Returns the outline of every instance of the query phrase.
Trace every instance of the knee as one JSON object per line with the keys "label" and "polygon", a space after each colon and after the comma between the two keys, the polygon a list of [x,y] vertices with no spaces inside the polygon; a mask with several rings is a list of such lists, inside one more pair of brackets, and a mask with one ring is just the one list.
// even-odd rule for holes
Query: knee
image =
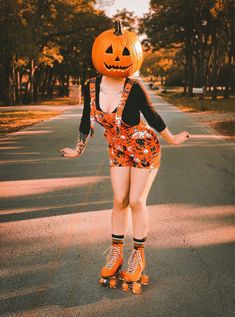
{"label": "knee", "polygon": [[140,210],[145,208],[146,206],[146,204],[143,199],[141,199],[138,197],[130,197],[130,206],[132,210]]}
{"label": "knee", "polygon": [[128,207],[129,205],[129,198],[127,197],[114,197],[114,207],[118,209],[124,209]]}

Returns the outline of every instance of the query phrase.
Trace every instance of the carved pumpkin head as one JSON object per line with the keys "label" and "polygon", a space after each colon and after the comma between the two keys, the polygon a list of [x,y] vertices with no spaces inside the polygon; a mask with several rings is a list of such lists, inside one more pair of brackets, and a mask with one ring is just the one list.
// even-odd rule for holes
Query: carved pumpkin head
{"label": "carved pumpkin head", "polygon": [[93,45],[92,52],[92,59],[94,66],[98,72],[104,75],[112,77],[121,78],[127,77],[135,73],[140,67],[142,63],[143,59],[143,55],[142,48],[137,36],[134,32],[126,31],[122,31],[120,22],[116,20],[115,29],[111,29],[104,32],[99,35],[96,39]]}

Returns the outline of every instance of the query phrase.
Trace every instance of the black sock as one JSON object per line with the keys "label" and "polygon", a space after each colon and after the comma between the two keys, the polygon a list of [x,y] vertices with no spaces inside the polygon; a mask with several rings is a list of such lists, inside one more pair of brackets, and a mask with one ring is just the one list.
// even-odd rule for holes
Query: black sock
{"label": "black sock", "polygon": [[112,234],[112,244],[123,244],[124,239],[124,235],[118,235]]}
{"label": "black sock", "polygon": [[135,249],[144,248],[145,243],[146,239],[146,237],[145,237],[141,239],[139,239],[133,238],[134,248]]}

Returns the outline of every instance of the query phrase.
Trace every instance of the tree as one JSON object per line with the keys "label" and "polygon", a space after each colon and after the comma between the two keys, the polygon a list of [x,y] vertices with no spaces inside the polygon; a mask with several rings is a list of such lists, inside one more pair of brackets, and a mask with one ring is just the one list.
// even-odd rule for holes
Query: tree
{"label": "tree", "polygon": [[42,96],[51,96],[54,88],[58,81],[63,85],[68,84],[69,78],[72,75],[78,78],[83,78],[93,72],[90,58],[91,46],[95,37],[102,31],[111,26],[111,20],[105,16],[103,11],[94,8],[95,1],[91,0],[26,0],[21,2],[16,0],[4,0],[0,5],[0,25],[3,31],[0,35],[0,39],[2,45],[0,53],[0,64],[1,76],[0,83],[1,99],[6,105],[16,103],[21,99],[20,88],[22,85],[22,79],[27,80],[24,90],[24,100],[30,102],[37,99],[39,93]]}
{"label": "tree", "polygon": [[117,10],[117,15],[116,13],[113,17],[113,19],[119,19],[123,27],[129,31],[138,31],[138,22],[137,18],[134,14],[134,12],[126,11],[128,10],[124,8],[123,10]]}
{"label": "tree", "polygon": [[[194,85],[199,86],[211,85],[214,87],[213,94],[213,98],[216,98],[216,88],[220,71],[225,64],[234,65],[234,23],[233,19],[234,11],[234,6],[232,0],[219,0],[215,1],[211,0],[206,1],[202,0],[194,1],[196,0],[152,0],[150,4],[151,8],[150,12],[141,20],[141,31],[147,35],[147,40],[148,46],[154,51],[164,48],[177,47],[179,54],[175,55],[183,57],[180,62],[185,68],[185,91],[189,97],[192,95],[192,89]],[[231,86],[231,82],[227,85],[227,95]]]}
{"label": "tree", "polygon": [[162,84],[164,84],[164,77],[166,77],[169,70],[173,65],[176,52],[176,49],[160,49],[159,51],[153,52],[149,51],[145,53],[143,64],[141,68],[141,72],[144,76],[159,77],[160,77],[161,83]]}

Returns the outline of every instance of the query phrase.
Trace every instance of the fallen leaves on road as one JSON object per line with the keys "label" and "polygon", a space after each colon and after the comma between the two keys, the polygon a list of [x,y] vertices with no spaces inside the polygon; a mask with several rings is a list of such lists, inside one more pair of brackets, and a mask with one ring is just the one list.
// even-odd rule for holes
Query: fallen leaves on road
{"label": "fallen leaves on road", "polygon": [[30,126],[38,122],[55,116],[62,112],[60,111],[43,111],[39,110],[35,111],[22,110],[18,111],[19,110],[15,111],[4,111],[0,112],[0,122],[1,120],[0,129],[0,136],[6,135],[6,134],[14,132],[26,127]]}

